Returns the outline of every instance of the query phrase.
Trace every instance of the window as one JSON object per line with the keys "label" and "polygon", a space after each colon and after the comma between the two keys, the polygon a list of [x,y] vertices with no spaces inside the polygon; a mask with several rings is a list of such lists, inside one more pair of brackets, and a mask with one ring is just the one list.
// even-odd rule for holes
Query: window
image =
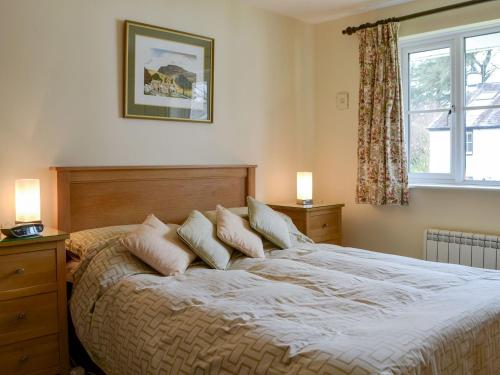
{"label": "window", "polygon": [[464,32],[453,32],[430,38],[413,38],[409,40],[402,40],[401,46],[404,110],[404,117],[407,138],[409,179],[411,183],[477,184],[500,185],[500,27],[485,29],[477,29]]}
{"label": "window", "polygon": [[450,111],[452,101],[451,94],[451,47],[448,46],[444,48],[429,49],[409,53],[409,93],[408,120],[410,140],[409,159],[409,173],[420,174],[436,173],[447,175],[451,173],[451,150]]}

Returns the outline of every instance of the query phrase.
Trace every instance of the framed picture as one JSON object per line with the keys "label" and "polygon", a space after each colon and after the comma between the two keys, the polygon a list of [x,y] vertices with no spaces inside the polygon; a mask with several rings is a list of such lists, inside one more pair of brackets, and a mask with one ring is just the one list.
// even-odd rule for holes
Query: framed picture
{"label": "framed picture", "polygon": [[128,118],[138,118],[213,123],[213,107],[214,47],[214,39],[192,34],[130,21],[125,21],[124,116]]}

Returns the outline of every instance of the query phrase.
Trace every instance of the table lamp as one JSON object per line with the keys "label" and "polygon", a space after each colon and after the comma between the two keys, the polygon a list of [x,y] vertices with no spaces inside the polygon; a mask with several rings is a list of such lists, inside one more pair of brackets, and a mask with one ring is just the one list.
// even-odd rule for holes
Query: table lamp
{"label": "table lamp", "polygon": [[302,205],[313,205],[312,194],[313,189],[312,185],[313,183],[312,178],[312,172],[297,172],[297,204]]}
{"label": "table lamp", "polygon": [[16,223],[41,223],[40,208],[40,179],[20,179],[15,181],[15,196],[16,218]]}

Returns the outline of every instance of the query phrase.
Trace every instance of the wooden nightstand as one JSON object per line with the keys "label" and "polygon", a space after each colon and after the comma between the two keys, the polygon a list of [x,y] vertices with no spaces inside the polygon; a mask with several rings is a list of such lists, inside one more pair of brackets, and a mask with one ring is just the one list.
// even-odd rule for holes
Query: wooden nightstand
{"label": "wooden nightstand", "polygon": [[275,210],[284,213],[290,217],[299,230],[316,242],[320,242],[341,245],[342,241],[342,208],[345,204],[316,204],[305,206],[293,204],[270,204],[269,206]]}
{"label": "wooden nightstand", "polygon": [[66,233],[51,229],[46,229],[41,236],[21,239],[0,238],[0,370],[2,374],[67,374],[69,370],[69,363],[67,337],[67,310],[65,274],[65,254],[64,241],[69,237]]}

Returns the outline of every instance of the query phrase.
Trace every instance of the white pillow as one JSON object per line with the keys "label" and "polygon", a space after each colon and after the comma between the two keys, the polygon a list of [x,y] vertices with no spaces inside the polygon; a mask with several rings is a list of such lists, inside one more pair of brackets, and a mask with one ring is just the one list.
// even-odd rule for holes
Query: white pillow
{"label": "white pillow", "polygon": [[160,273],[166,276],[171,276],[184,273],[187,268],[194,260],[196,256],[181,240],[177,234],[178,225],[172,224],[167,225],[151,214],[146,219],[135,231],[128,234],[121,238],[121,243],[133,254]]}

